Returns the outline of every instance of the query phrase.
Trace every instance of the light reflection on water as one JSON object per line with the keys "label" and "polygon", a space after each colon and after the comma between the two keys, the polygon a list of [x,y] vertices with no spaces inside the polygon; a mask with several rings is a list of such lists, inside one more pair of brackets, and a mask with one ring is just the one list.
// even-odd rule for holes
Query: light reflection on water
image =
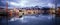
{"label": "light reflection on water", "polygon": [[33,16],[24,16],[21,18],[15,18],[17,17],[11,18],[12,19],[8,21],[17,21],[18,19],[19,22],[26,23],[32,21],[36,21],[36,20],[40,21],[38,20],[46,21],[47,20],[48,21],[55,17],[54,15],[36,15],[39,17]]}

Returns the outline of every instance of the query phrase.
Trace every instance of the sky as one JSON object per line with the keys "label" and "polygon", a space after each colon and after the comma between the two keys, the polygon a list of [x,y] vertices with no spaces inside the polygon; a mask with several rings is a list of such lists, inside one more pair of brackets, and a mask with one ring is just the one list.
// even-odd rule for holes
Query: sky
{"label": "sky", "polygon": [[[54,0],[0,0],[0,7],[6,7],[6,2],[8,2],[8,6],[9,8],[16,7],[20,7],[18,8],[23,7],[31,7],[34,6],[32,7],[37,6],[46,7],[46,6],[50,7],[54,6],[52,7],[56,6],[53,4],[55,3]],[[59,4],[60,0],[56,0],[59,7],[60,6],[60,2]]]}

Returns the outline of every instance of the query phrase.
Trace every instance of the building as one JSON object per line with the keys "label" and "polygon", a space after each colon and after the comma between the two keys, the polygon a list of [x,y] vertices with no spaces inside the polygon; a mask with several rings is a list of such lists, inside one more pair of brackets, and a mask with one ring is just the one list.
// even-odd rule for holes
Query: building
{"label": "building", "polygon": [[49,12],[50,10],[50,14],[55,14],[56,13],[54,8],[50,8]]}
{"label": "building", "polygon": [[60,7],[58,7],[56,11],[56,17],[60,17]]}

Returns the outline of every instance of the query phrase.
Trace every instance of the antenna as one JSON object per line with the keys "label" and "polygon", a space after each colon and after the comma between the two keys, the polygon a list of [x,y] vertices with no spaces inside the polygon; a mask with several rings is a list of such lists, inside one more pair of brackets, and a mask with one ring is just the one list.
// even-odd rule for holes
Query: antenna
{"label": "antenna", "polygon": [[8,12],[8,2],[6,2],[6,12]]}

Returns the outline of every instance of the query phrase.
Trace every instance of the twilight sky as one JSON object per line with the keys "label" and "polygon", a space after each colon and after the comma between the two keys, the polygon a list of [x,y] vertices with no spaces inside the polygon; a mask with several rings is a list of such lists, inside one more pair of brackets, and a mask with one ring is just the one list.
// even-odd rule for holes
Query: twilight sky
{"label": "twilight sky", "polygon": [[[0,0],[0,7],[6,7],[6,2],[8,2],[8,6],[9,8],[16,7],[28,7],[37,6],[46,7],[44,6],[52,7],[53,6],[54,8],[54,0]],[[60,0],[56,0],[59,7],[60,6],[60,2],[59,4]]]}

